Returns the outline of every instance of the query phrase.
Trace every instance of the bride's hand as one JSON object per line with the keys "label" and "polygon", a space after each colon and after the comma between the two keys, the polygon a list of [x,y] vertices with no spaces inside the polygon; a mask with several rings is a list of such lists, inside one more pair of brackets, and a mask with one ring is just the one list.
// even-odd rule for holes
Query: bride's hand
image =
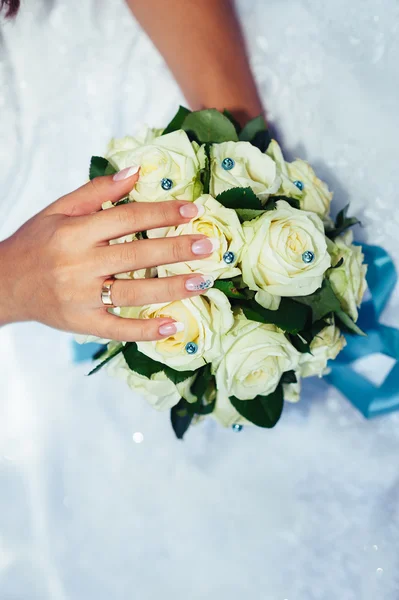
{"label": "bride's hand", "polygon": [[[197,206],[191,202],[177,201],[122,204],[110,210],[100,210],[104,201],[116,202],[127,195],[138,179],[138,173],[130,176],[128,168],[114,176],[99,177],[53,203],[28,221],[11,237],[0,243],[0,278],[2,285],[0,300],[0,324],[22,321],[34,320],[62,330],[94,335],[102,338],[125,341],[156,340],[173,334],[177,331],[171,319],[151,319],[145,320],[123,319],[108,312],[101,299],[101,291],[104,280],[114,274],[209,256],[213,250],[212,240],[199,234],[168,238],[145,240],[109,245],[108,241],[128,234],[150,229],[187,223],[197,215]],[[201,276],[192,274],[158,279],[116,280],[112,287],[112,300],[115,306],[140,306],[151,303],[165,302],[200,294]]]}

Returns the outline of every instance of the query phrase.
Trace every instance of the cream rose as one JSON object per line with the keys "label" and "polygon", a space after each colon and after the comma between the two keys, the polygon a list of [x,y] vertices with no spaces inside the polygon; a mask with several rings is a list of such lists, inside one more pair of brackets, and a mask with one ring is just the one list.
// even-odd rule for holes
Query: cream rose
{"label": "cream rose", "polygon": [[121,308],[120,317],[146,318],[167,317],[184,324],[184,330],[168,338],[152,342],[138,342],[138,349],[143,353],[153,359],[169,366],[179,371],[194,370],[213,360],[220,352],[220,337],[233,326],[233,317],[229,301],[223,293],[215,289],[210,289],[203,295],[168,303],[151,305],[140,308]]}
{"label": "cream rose", "polygon": [[211,416],[214,419],[221,425],[225,427],[231,427],[234,425],[252,425],[252,423],[250,422],[241,415],[237,411],[230,401],[228,395],[225,390],[221,391],[218,391],[215,406]]}
{"label": "cream rose", "polygon": [[310,165],[304,160],[298,159],[290,163],[285,161],[280,147],[276,141],[273,139],[268,148],[267,153],[276,163],[278,167],[278,171],[281,178],[281,185],[279,193],[299,199],[301,208],[308,211],[314,212],[324,219],[328,217],[333,193],[329,191],[328,187],[325,182],[319,179]]}
{"label": "cream rose", "polygon": [[327,367],[327,361],[335,358],[346,344],[345,338],[333,321],[315,336],[310,345],[311,354],[307,353],[301,354],[299,364],[299,373],[302,377],[317,376],[322,377]]}
{"label": "cream rose", "polygon": [[216,370],[216,377],[217,387],[221,394],[225,393],[228,397],[233,396],[241,400],[251,400],[258,395],[267,395],[273,392],[279,383],[283,373],[296,368],[299,360],[299,353],[288,340],[282,331],[273,325],[260,324],[238,316],[232,329],[222,337],[222,350]]}
{"label": "cream rose", "polygon": [[305,296],[311,294],[322,285],[324,272],[331,266],[323,224],[320,218],[312,212],[295,209],[284,201],[278,201],[276,210],[266,211],[262,216],[242,224],[246,241],[242,256],[241,267],[244,281],[251,290],[257,291],[256,298],[257,302],[267,308],[278,309],[281,296]]}
{"label": "cream rose", "polygon": [[210,192],[215,197],[222,192],[234,187],[251,187],[255,194],[262,200],[266,200],[269,195],[277,192],[280,186],[281,180],[277,173],[276,163],[268,156],[248,142],[225,142],[218,144],[213,144],[210,151],[211,161],[211,169]]}
{"label": "cream rose", "polygon": [[122,138],[114,138],[109,142],[107,155],[109,156],[122,151],[131,151],[141,146],[150,144],[154,139],[162,135],[162,129],[149,128],[148,126],[144,126],[138,133],[136,136],[126,136]]}
{"label": "cream rose", "polygon": [[358,308],[362,301],[363,296],[367,287],[366,275],[368,266],[364,264],[364,257],[361,246],[353,245],[353,233],[348,231],[335,239],[334,244],[330,244],[329,250],[333,258],[333,263],[336,264],[342,257],[343,263],[340,267],[332,269],[328,272],[328,276],[335,294],[339,298],[343,310],[355,321],[358,319]]}
{"label": "cream rose", "polygon": [[[177,199],[194,200],[202,193],[202,185],[200,181],[200,170],[203,166],[205,158],[204,150],[195,143],[191,143],[185,131],[179,130],[163,136],[156,137],[149,142],[142,145],[135,145],[131,137],[122,142],[114,141],[107,158],[114,167],[120,170],[135,164],[140,166],[140,177],[130,195],[130,200],[149,202]],[[122,150],[117,146],[123,146]]]}
{"label": "cream rose", "polygon": [[188,223],[168,230],[167,237],[194,234],[201,234],[218,240],[220,245],[211,256],[205,259],[160,266],[158,270],[159,277],[194,272],[199,272],[211,275],[215,278],[230,278],[241,274],[241,270],[236,265],[240,262],[242,248],[244,243],[244,236],[241,224],[235,211],[224,207],[210,195],[203,195],[194,202],[201,210],[199,216]]}
{"label": "cream rose", "polygon": [[189,391],[191,385],[195,377],[194,376],[176,385],[162,372],[155,373],[149,378],[132,371],[127,364],[123,354],[119,354],[110,362],[107,370],[110,375],[125,381],[133,391],[142,396],[156,409],[161,411],[169,409],[178,403],[182,397],[186,397],[189,401],[193,399]]}
{"label": "cream rose", "polygon": [[298,382],[289,384],[283,384],[283,388],[284,400],[291,403],[297,403],[300,399],[301,387],[301,383],[298,374],[297,375]]}

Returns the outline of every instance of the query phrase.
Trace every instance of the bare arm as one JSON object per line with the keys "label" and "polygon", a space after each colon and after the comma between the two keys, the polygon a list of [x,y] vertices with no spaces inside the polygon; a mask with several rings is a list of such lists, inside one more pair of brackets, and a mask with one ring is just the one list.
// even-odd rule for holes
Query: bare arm
{"label": "bare arm", "polygon": [[230,0],[127,0],[128,5],[141,25],[164,57],[191,107],[196,110],[206,108],[229,109],[241,124],[263,112],[257,89],[249,65],[242,34],[234,9],[234,3]]}

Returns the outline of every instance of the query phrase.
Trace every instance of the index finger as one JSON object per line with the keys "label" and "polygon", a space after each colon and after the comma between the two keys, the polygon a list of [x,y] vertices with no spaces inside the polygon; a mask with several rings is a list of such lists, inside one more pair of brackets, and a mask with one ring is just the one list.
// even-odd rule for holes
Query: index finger
{"label": "index finger", "polygon": [[85,219],[91,227],[87,229],[93,242],[102,242],[121,237],[125,235],[158,228],[175,226],[188,223],[192,219],[203,214],[203,207],[187,201],[164,201],[162,202],[134,202],[120,205],[108,210],[104,210],[82,218],[82,223]]}

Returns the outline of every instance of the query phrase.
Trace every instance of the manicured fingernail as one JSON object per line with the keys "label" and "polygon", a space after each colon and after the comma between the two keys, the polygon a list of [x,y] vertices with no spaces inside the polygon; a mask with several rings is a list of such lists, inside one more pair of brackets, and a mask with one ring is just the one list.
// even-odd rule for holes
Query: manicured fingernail
{"label": "manicured fingernail", "polygon": [[220,244],[219,240],[216,238],[209,238],[211,237],[198,240],[192,244],[192,250],[193,254],[198,255],[204,255],[213,253],[217,249],[219,248]]}
{"label": "manicured fingernail", "polygon": [[186,204],[181,206],[179,210],[180,213],[183,218],[187,218],[191,219],[197,217],[199,217],[203,215],[205,211],[204,207],[201,205],[197,205],[194,203],[189,203],[191,204]]}
{"label": "manicured fingernail", "polygon": [[174,322],[172,323],[168,323],[163,325],[159,327],[159,334],[166,337],[167,336],[171,336],[184,330],[184,324],[181,322]]}
{"label": "manicured fingernail", "polygon": [[191,292],[198,291],[204,291],[212,287],[214,283],[214,277],[207,275],[198,275],[186,280],[185,285],[186,289]]}
{"label": "manicured fingernail", "polygon": [[140,167],[139,165],[133,165],[131,166],[126,168],[118,172],[113,176],[113,180],[116,181],[120,181],[128,178],[132,176],[138,172]]}

